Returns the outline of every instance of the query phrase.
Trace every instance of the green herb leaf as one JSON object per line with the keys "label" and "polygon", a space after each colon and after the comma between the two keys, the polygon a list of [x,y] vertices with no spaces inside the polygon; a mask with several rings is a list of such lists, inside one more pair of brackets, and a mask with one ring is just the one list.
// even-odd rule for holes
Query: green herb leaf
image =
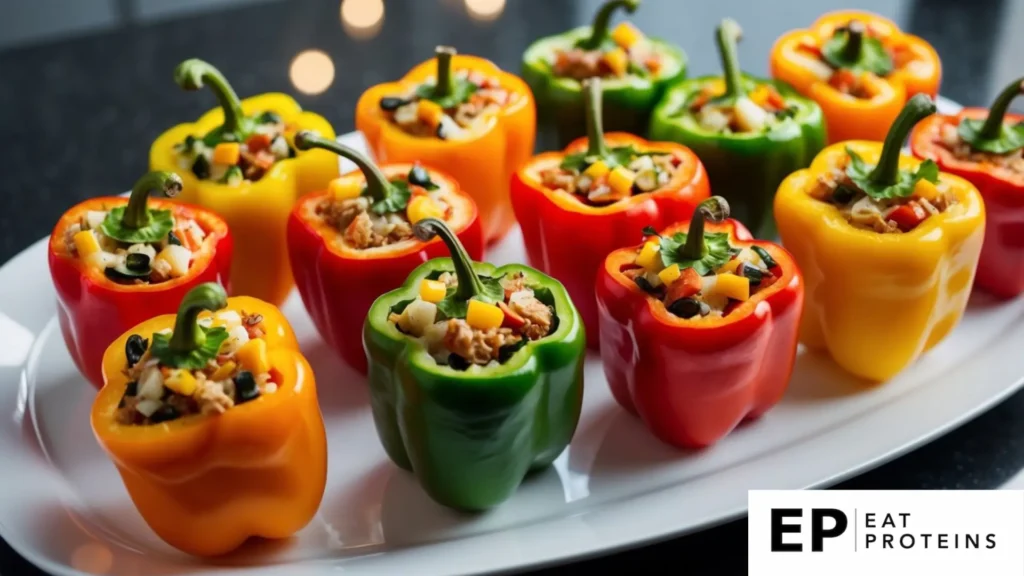
{"label": "green herb leaf", "polygon": [[915,171],[899,170],[897,178],[897,182],[892,185],[879,184],[873,181],[870,176],[874,166],[868,164],[855,152],[848,146],[846,151],[850,158],[850,162],[846,170],[847,175],[861,191],[875,200],[903,198],[911,195],[917,182],[923,180],[933,183],[938,182],[939,169],[936,163],[931,160],[927,160],[921,163]]}
{"label": "green herb leaf", "polygon": [[975,150],[995,154],[1008,154],[1024,147],[1024,121],[1019,122],[1015,125],[1004,124],[997,139],[986,139],[980,134],[985,123],[985,119],[962,119],[959,125],[958,131],[960,138],[971,145]]}
{"label": "green herb leaf", "polygon": [[456,107],[468,100],[470,96],[478,90],[478,86],[472,82],[465,78],[455,78],[454,83],[454,89],[451,94],[438,98],[434,96],[435,84],[421,84],[416,90],[416,94],[419,98],[429,100],[434,102],[445,109],[451,109]]}
{"label": "green herb leaf", "polygon": [[591,165],[600,160],[604,161],[610,170],[618,166],[627,166],[635,159],[641,156],[652,156],[668,154],[668,152],[655,150],[639,151],[631,145],[610,148],[607,155],[603,157],[590,155],[586,151],[565,156],[559,167],[564,170],[581,172]]}
{"label": "green herb leaf", "polygon": [[159,333],[154,333],[152,337],[151,353],[162,365],[172,368],[195,370],[204,368],[210,360],[214,359],[218,354],[221,346],[228,337],[228,331],[223,327],[206,328],[202,326],[197,326],[198,330],[205,334],[205,341],[200,347],[185,354],[180,354],[170,349],[171,334]]}
{"label": "green herb leaf", "polygon": [[845,55],[848,35],[846,31],[838,31],[821,47],[822,57],[827,63],[836,68],[843,68],[858,72],[862,71],[872,73],[879,76],[885,76],[893,71],[893,59],[879,39],[863,36],[861,47],[858,57],[851,59]]}
{"label": "green herb leaf", "polygon": [[[439,311],[447,318],[454,318],[463,319],[467,316],[468,301],[460,300],[457,296],[457,287],[453,286],[447,289],[446,296],[437,305]],[[487,276],[479,275],[483,290],[483,294],[477,295],[475,299],[491,304],[504,300],[504,289],[501,285],[500,279]]]}
{"label": "green herb leaf", "polygon": [[648,225],[642,229],[642,233],[645,237],[648,236],[659,236],[656,229],[652,226]]}
{"label": "green herb leaf", "polygon": [[380,215],[405,211],[411,196],[411,190],[406,181],[397,179],[390,181],[394,188],[394,192],[384,199],[376,202],[371,206],[371,210],[376,214]]}
{"label": "green herb leaf", "polygon": [[726,263],[735,255],[739,254],[740,249],[732,248],[729,242],[728,233],[720,232],[721,233],[704,232],[705,247],[703,256],[699,259],[690,259],[681,257],[680,252],[687,239],[687,233],[677,233],[670,237],[661,237],[660,244],[660,252],[663,264],[668,267],[676,263],[681,269],[692,268],[697,271],[699,275],[704,276],[712,273]]}
{"label": "green herb leaf", "polygon": [[174,220],[170,210],[148,210],[150,215],[150,221],[149,225],[136,229],[125,228],[122,224],[125,206],[112,208],[100,226],[100,230],[107,236],[117,241],[131,244],[144,243],[155,243],[160,241],[174,228]]}

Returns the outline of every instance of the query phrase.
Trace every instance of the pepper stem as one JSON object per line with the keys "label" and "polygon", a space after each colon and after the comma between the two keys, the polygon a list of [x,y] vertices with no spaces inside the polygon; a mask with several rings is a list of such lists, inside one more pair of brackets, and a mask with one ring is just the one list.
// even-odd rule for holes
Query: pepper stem
{"label": "pepper stem", "polygon": [[416,223],[413,228],[415,236],[422,241],[428,241],[437,236],[441,238],[449,250],[458,281],[456,292],[458,299],[465,302],[484,293],[483,283],[472,268],[472,261],[456,234],[441,220],[434,218],[426,218]]}
{"label": "pepper stem", "polygon": [[983,139],[990,140],[999,138],[1002,133],[1002,128],[1006,114],[1011,103],[1017,96],[1024,95],[1024,77],[1016,80],[1002,91],[997,97],[990,108],[989,113],[978,135]]}
{"label": "pepper stem", "polygon": [[214,93],[218,100],[224,114],[223,129],[228,132],[236,132],[241,129],[244,116],[240,100],[226,79],[217,68],[200,59],[189,59],[179,64],[174,71],[175,82],[182,88],[186,90],[199,90],[207,84]]}
{"label": "pepper stem", "polygon": [[137,230],[149,225],[151,221],[151,215],[147,208],[147,200],[151,192],[160,191],[165,197],[174,197],[183,190],[183,183],[180,177],[175,173],[163,171],[153,171],[142,176],[134,185],[127,205],[123,213],[121,221],[122,227],[133,230]]}
{"label": "pepper stem", "polygon": [[182,300],[178,310],[172,336],[168,343],[169,349],[177,354],[187,354],[202,347],[206,339],[206,332],[201,329],[197,322],[199,314],[204,310],[215,311],[227,307],[227,296],[223,287],[214,282],[208,282],[197,286],[189,291]]}
{"label": "pepper stem", "polygon": [[434,97],[439,99],[449,96],[455,92],[455,79],[452,73],[452,59],[458,53],[453,47],[443,46],[438,46],[435,50],[437,66],[436,80],[436,84],[434,88]]}
{"label": "pepper stem", "polygon": [[908,101],[892,124],[884,142],[878,163],[869,176],[872,182],[885,185],[893,185],[897,183],[899,171],[899,161],[903,144],[909,133],[918,122],[936,112],[937,108],[935,104],[927,95],[917,94]]}
{"label": "pepper stem", "polygon": [[723,75],[725,83],[725,98],[737,98],[746,94],[742,83],[742,75],[738,60],[737,45],[742,36],[742,30],[736,21],[726,17],[718,27],[716,37],[723,70]]}
{"label": "pepper stem", "polygon": [[323,138],[310,131],[299,131],[294,138],[295,147],[299,150],[308,150],[314,148],[318,148],[330,151],[349,160],[355,164],[364,175],[366,180],[367,194],[376,202],[386,199],[393,193],[394,187],[377,165],[364,155],[355,149],[343,145],[333,140]]}
{"label": "pepper stem", "polygon": [[730,207],[725,198],[718,196],[712,196],[700,203],[692,216],[688,230],[686,242],[679,252],[680,257],[696,260],[702,258],[707,250],[704,231],[705,219],[715,223],[721,222],[728,218],[730,213]]}
{"label": "pepper stem", "polygon": [[602,96],[602,89],[599,77],[583,80],[588,147],[588,156],[595,156],[604,157],[609,153],[604,137],[603,127]]}
{"label": "pepper stem", "polygon": [[864,23],[858,20],[851,20],[844,29],[846,36],[845,42],[841,51],[842,59],[848,62],[855,62],[859,60],[861,55],[863,45],[863,41],[866,30]]}
{"label": "pepper stem", "polygon": [[639,6],[641,0],[611,0],[606,2],[597,12],[591,28],[591,35],[579,44],[580,47],[589,50],[594,50],[600,47],[609,34],[609,26],[611,18],[618,9],[623,9],[632,15]]}

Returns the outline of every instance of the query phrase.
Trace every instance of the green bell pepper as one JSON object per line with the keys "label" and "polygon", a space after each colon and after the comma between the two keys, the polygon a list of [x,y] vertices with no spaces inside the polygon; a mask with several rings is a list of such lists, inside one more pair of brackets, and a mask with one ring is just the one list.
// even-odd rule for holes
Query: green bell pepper
{"label": "green bell pepper", "polygon": [[[799,95],[786,83],[755,77],[741,72],[736,53],[736,45],[741,33],[735,22],[726,19],[718,29],[717,39],[725,77],[707,76],[686,80],[671,88],[653,112],[649,134],[652,140],[677,142],[690,148],[704,164],[714,193],[728,199],[734,217],[744,223],[755,236],[771,240],[777,235],[772,211],[774,195],[779,185],[790,173],[808,166],[826,143],[824,114],[816,102]],[[705,99],[707,105],[730,109],[743,99],[743,105],[761,107],[748,97],[760,87],[771,87],[782,97],[782,104],[761,129],[749,131],[715,130],[703,126],[694,108]]]}
{"label": "green bell pepper", "polygon": [[[389,457],[400,467],[413,472],[428,494],[438,503],[458,510],[477,511],[494,507],[510,497],[529,472],[548,466],[568,445],[576,429],[582,408],[585,331],[579,314],[560,282],[534,269],[521,265],[496,266],[472,262],[458,239],[442,221],[428,218],[417,223],[413,231],[424,242],[438,235],[447,246],[453,258],[434,258],[415,269],[402,287],[381,296],[373,304],[364,325],[364,346],[368,357],[371,406],[377,432]],[[435,318],[464,318],[470,299],[491,303],[503,301],[504,291],[498,282],[503,275],[521,272],[538,300],[553,308],[551,330],[546,336],[501,348],[500,365],[437,363],[423,340],[404,334],[389,318],[391,313],[400,314],[417,296],[424,280],[437,279],[443,272],[455,272],[459,285],[449,288]]]}
{"label": "green bell pepper", "polygon": [[[640,4],[640,0],[610,0],[598,11],[592,26],[583,26],[564,33],[539,39],[529,46],[523,57],[522,76],[533,92],[538,108],[538,126],[549,127],[555,131],[540,135],[547,148],[563,149],[573,140],[586,135],[583,89],[580,81],[570,77],[554,76],[553,65],[558,52],[577,48],[585,50],[607,50],[617,48],[609,33],[609,21],[616,10],[623,9],[632,14]],[[643,136],[648,127],[651,111],[664,94],[667,88],[685,77],[687,60],[685,53],[678,47],[659,39],[647,38],[651,51],[660,57],[660,67],[655,75],[635,65],[630,65],[627,73],[622,77],[607,76],[603,78],[604,125],[607,131],[621,131]]]}

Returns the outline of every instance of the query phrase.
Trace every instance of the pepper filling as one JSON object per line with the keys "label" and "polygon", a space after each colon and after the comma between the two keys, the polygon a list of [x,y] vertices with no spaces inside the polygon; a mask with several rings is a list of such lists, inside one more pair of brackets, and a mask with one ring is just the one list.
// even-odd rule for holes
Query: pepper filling
{"label": "pepper filling", "polygon": [[634,282],[649,295],[663,303],[667,311],[683,319],[718,318],[726,316],[738,306],[774,284],[784,273],[766,249],[759,246],[740,248],[731,247],[727,233],[704,233],[708,249],[704,258],[694,263],[679,256],[679,250],[686,242],[686,234],[678,233],[646,242],[637,252],[634,262],[623,269],[622,273]]}
{"label": "pepper filling", "polygon": [[639,152],[630,146],[611,149],[609,157],[621,162],[612,169],[605,160],[600,159],[589,163],[584,155],[570,155],[558,166],[542,169],[539,174],[542,184],[549,189],[569,193],[582,203],[594,206],[607,205],[637,194],[652,192],[669,184],[682,163],[682,159],[673,154],[654,151],[650,152]]}
{"label": "pepper filling", "polygon": [[183,170],[190,170],[198,179],[236,186],[244,181],[257,182],[276,162],[297,156],[296,152],[286,139],[286,133],[290,128],[278,114],[268,111],[255,116],[253,132],[242,142],[235,141],[232,133],[215,130],[200,138],[190,135],[174,147],[178,165]]}
{"label": "pepper filling", "polygon": [[161,217],[170,219],[169,232],[157,241],[138,243],[121,242],[105,234],[103,230],[104,222],[109,219],[110,210],[88,210],[75,222],[64,231],[64,242],[68,252],[83,261],[88,266],[102,271],[109,280],[122,284],[147,284],[163,282],[186,275],[195,254],[202,248],[206,233],[195,220],[170,211],[158,211]]}
{"label": "pepper filling", "polygon": [[414,87],[404,94],[384,97],[379,101],[380,108],[393,123],[409,134],[418,137],[436,137],[443,140],[458,140],[468,138],[487,125],[488,120],[500,114],[503,109],[519,100],[520,95],[502,87],[499,80],[476,71],[460,70],[453,72],[456,89],[456,94],[439,98],[432,98],[433,84],[429,83]]}
{"label": "pepper filling", "polygon": [[551,61],[552,70],[555,76],[570,78],[581,81],[590,78],[620,78],[630,75],[642,77],[657,77],[664,66],[663,57],[641,31],[628,22],[622,22],[610,34],[611,41],[597,49],[589,50],[577,47],[556,50]]}
{"label": "pepper filling", "polygon": [[412,224],[424,218],[431,217],[450,220],[453,214],[453,206],[449,204],[449,191],[432,181],[429,172],[417,164],[406,175],[391,178],[390,182],[396,192],[386,200],[376,202],[367,193],[365,182],[358,178],[342,177],[331,183],[330,194],[315,206],[315,213],[323,222],[339,231],[344,244],[357,249],[366,249],[385,246],[413,238]]}
{"label": "pepper filling", "polygon": [[[947,150],[955,159],[990,166],[1012,178],[1019,178],[1024,177],[1024,148],[1019,148],[1014,151],[1004,154],[999,154],[981,151],[974,148],[961,138],[956,125],[946,123],[942,125],[935,143]],[[1018,124],[1024,128],[1024,121]]]}
{"label": "pepper filling", "polygon": [[785,120],[794,116],[798,109],[788,104],[783,96],[771,85],[761,84],[747,95],[738,97],[727,104],[716,103],[716,97],[724,93],[725,89],[724,82],[716,81],[708,84],[686,102],[685,109],[692,115],[703,130],[721,134],[766,132]]}
{"label": "pepper filling", "polygon": [[200,370],[168,368],[150,354],[150,341],[137,334],[132,334],[126,342],[125,353],[127,364],[126,375],[130,380],[115,416],[117,422],[124,425],[145,425],[161,423],[196,414],[206,415],[222,413],[235,406],[256,399],[261,395],[274,393],[278,389],[268,359],[262,315],[228,310],[216,312],[212,318],[200,319],[199,324],[205,327],[223,327],[229,334],[221,344],[217,355]]}
{"label": "pepper filling", "polygon": [[482,281],[503,293],[501,300],[493,304],[474,299],[469,301],[463,310],[446,297],[455,293],[458,281],[454,274],[445,272],[422,281],[417,299],[400,303],[392,309],[389,319],[403,333],[411,337],[422,339],[431,355],[439,363],[461,371],[472,365],[488,366],[503,363],[529,342],[543,338],[558,328],[552,294],[545,288],[528,285],[525,276],[520,272],[497,278],[480,277]]}

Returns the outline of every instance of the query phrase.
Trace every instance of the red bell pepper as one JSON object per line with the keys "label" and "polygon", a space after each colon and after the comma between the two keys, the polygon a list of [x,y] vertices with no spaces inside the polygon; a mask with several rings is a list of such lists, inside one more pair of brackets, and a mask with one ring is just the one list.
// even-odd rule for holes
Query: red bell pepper
{"label": "red bell pepper", "polygon": [[[213,213],[190,205],[147,198],[150,192],[159,191],[171,196],[181,190],[181,178],[169,172],[150,172],[136,183],[130,197],[103,197],[86,200],[67,211],[56,224],[49,242],[48,261],[57,296],[59,322],[66,345],[79,371],[97,388],[103,388],[102,360],[105,349],[122,334],[138,324],[155,316],[175,313],[185,294],[198,285],[209,282],[228,283],[233,244],[226,222]],[[104,269],[89,264],[73,250],[70,232],[84,220],[89,211],[110,211],[123,206],[125,216],[131,213],[137,224],[164,219],[169,215],[176,220],[193,219],[206,234],[200,245],[195,247],[186,275],[155,283],[124,284],[108,278]]]}
{"label": "red bell pepper", "polygon": [[[367,361],[362,342],[363,321],[374,301],[381,295],[402,285],[414,268],[428,260],[448,255],[447,248],[438,238],[424,242],[413,237],[380,247],[361,249],[348,243],[340,231],[326,222],[317,212],[317,207],[333,198],[340,199],[341,195],[329,190],[309,194],[301,198],[290,215],[287,228],[288,251],[297,287],[305,307],[321,336],[349,366],[363,374],[367,373]],[[470,196],[462,191],[455,180],[441,172],[410,164],[386,164],[379,167],[359,152],[335,142],[300,132],[295,138],[298,149],[323,148],[351,160],[359,169],[339,178],[336,182],[349,182],[341,188],[351,191],[351,183],[355,183],[356,195],[368,196],[374,203],[397,197],[394,183],[404,180],[413,185],[412,169],[438,187],[438,192],[450,207],[444,218],[466,248],[473,260],[482,260],[484,249],[483,232],[476,205]],[[409,213],[409,221],[421,217],[412,213],[416,192],[406,205],[398,199],[392,207]]]}
{"label": "red bell pepper", "polygon": [[[755,252],[764,251],[774,262],[762,258],[773,279],[743,301],[729,300],[724,316],[706,315],[686,319],[669,311],[663,301],[648,294],[624,272],[634,264],[641,247],[623,248],[610,253],[598,275],[596,289],[601,335],[601,355],[607,380],[617,403],[633,414],[639,416],[653,433],[664,442],[683,448],[699,448],[711,445],[733,430],[742,420],[758,418],[779,401],[787,387],[794,366],[804,294],[803,277],[788,252],[776,244],[752,239],[750,232],[738,221],[728,219],[706,224],[707,232],[726,233],[731,249],[750,247]],[[711,215],[702,204],[691,222],[676,223],[660,234],[668,238],[677,233],[700,234],[705,255],[710,245],[703,221]],[[691,284],[693,279],[684,274],[676,282]],[[723,273],[715,279],[721,285]]]}
{"label": "red bell pepper", "polygon": [[[962,177],[979,189],[985,204],[986,220],[984,241],[975,279],[975,285],[1000,298],[1012,298],[1024,293],[1024,167],[1024,160],[1021,155],[1024,148],[1024,115],[1007,113],[1010,102],[1017,96],[1024,94],[1024,78],[1019,78],[1006,88],[996,99],[991,109],[968,108],[955,115],[934,115],[920,122],[911,134],[910,143],[913,154],[919,158],[935,160],[942,172]],[[954,154],[950,147],[958,147],[970,156]],[[991,161],[997,158],[1006,164],[1000,165]],[[1018,163],[1016,169],[1008,164],[1014,161]]]}
{"label": "red bell pepper", "polygon": [[[708,178],[702,163],[690,149],[679,144],[666,142],[650,142],[626,133],[603,133],[599,81],[587,81],[586,97],[588,136],[574,141],[562,152],[548,152],[536,156],[514,175],[511,190],[512,204],[521,228],[529,264],[558,279],[564,285],[578,309],[586,327],[588,347],[599,348],[598,317],[594,296],[594,279],[608,252],[635,242],[641,229],[647,226],[661,227],[691,217],[695,206],[710,195]],[[674,156],[677,167],[671,180],[651,191],[639,193],[634,190],[626,197],[609,204],[595,206],[586,203],[578,195],[544,186],[542,171],[556,168],[575,157],[581,173],[601,160],[609,168],[615,168],[617,159],[629,146],[639,153],[659,151]]]}

